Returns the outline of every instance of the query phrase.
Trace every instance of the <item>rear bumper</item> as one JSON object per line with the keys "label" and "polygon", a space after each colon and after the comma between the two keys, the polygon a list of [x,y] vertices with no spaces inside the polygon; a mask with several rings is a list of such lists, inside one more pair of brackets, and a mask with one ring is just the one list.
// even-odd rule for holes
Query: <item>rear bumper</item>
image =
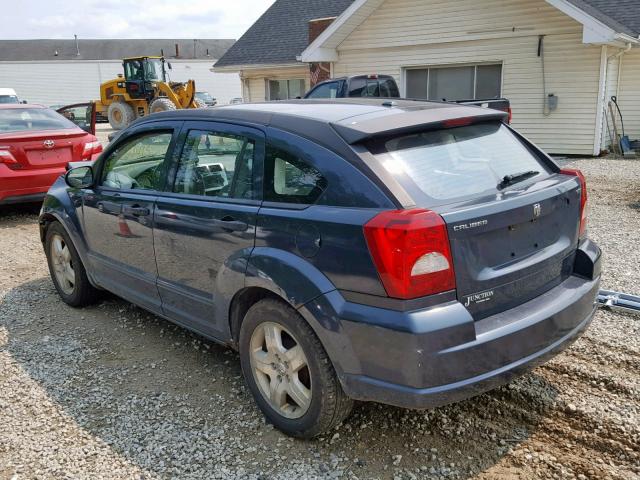
{"label": "rear bumper", "polygon": [[42,201],[51,185],[54,183],[59,176],[65,173],[64,167],[40,169],[10,170],[5,164],[0,164],[0,204],[26,203],[31,202]]}
{"label": "rear bumper", "polygon": [[465,399],[504,384],[544,362],[570,345],[588,326],[595,312],[600,279],[599,273],[600,251],[589,241],[591,259],[598,264],[591,279],[574,275],[544,294],[513,309],[475,321],[460,302],[454,301],[427,309],[409,312],[396,312],[345,301],[339,292],[331,292],[305,306],[303,316],[315,311],[321,327],[316,329],[334,363],[346,394],[354,399],[372,401],[410,408],[429,408]]}

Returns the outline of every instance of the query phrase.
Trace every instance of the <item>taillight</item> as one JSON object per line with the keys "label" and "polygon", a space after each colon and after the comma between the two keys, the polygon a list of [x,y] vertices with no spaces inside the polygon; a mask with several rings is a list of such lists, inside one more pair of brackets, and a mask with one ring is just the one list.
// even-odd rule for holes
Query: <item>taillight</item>
{"label": "taillight", "polygon": [[4,148],[0,147],[0,163],[11,164],[15,164],[18,162],[17,161],[13,155],[9,150],[8,148]]}
{"label": "taillight", "polygon": [[88,157],[89,159],[92,155],[100,153],[103,150],[102,145],[99,141],[95,141],[93,142],[89,142],[85,143],[84,147],[83,154],[82,153],[83,158]]}
{"label": "taillight", "polygon": [[585,178],[583,174],[580,170],[576,169],[561,169],[560,173],[566,175],[577,176],[581,187],[580,221],[579,237],[583,237],[586,233],[587,227],[587,207],[588,199],[586,182]]}
{"label": "taillight", "polygon": [[455,276],[446,225],[443,219],[433,211],[422,209],[383,211],[364,225],[364,233],[368,247],[387,294],[391,297],[405,299],[415,298],[455,289]]}
{"label": "taillight", "polygon": [[511,124],[512,122],[513,115],[512,112],[512,108],[510,107],[508,107],[507,111],[508,115],[508,119],[507,120],[508,124]]}
{"label": "taillight", "polygon": [[450,119],[442,121],[442,124],[444,128],[451,128],[470,125],[472,123],[473,119],[472,117],[460,117],[462,118],[458,118]]}

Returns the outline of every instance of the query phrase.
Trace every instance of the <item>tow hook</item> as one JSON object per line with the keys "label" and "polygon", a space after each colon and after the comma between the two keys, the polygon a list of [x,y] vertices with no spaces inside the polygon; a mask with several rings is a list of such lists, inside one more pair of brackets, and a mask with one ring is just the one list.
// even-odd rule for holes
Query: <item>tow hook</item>
{"label": "tow hook", "polygon": [[612,291],[600,290],[597,298],[598,306],[613,311],[631,313],[639,315],[640,313],[640,296],[636,296]]}

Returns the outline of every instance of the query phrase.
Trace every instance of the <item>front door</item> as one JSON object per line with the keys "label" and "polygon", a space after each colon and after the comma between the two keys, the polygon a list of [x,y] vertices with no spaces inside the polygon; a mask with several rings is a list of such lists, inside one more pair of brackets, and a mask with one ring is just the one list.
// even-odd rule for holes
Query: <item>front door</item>
{"label": "front door", "polygon": [[95,102],[90,102],[86,103],[82,103],[65,106],[58,109],[56,111],[74,123],[79,127],[88,133],[95,135],[96,131],[96,106]]}
{"label": "front door", "polygon": [[183,131],[186,136],[175,170],[174,179],[157,201],[154,217],[154,239],[158,271],[158,286],[164,313],[173,319],[203,334],[220,338],[226,334],[227,326],[226,322],[229,296],[244,286],[244,274],[247,262],[254,245],[256,218],[260,203],[260,186],[264,145],[263,132],[252,128],[212,122],[186,122]]}
{"label": "front door", "polygon": [[179,126],[155,122],[152,127],[146,126],[128,133],[107,150],[96,167],[97,185],[93,191],[87,192],[83,199],[84,226],[86,230],[89,253],[96,279],[100,285],[122,297],[155,312],[161,312],[160,299],[156,285],[157,273],[153,242],[153,215],[157,194],[164,187],[166,165],[165,161],[170,155]]}

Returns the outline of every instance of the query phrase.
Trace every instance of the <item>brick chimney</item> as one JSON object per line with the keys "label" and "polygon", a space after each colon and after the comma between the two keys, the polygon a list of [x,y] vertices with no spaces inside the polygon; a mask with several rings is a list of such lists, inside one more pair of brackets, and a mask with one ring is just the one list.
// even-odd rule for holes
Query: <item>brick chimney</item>
{"label": "brick chimney", "polygon": [[[311,44],[334,20],[338,17],[327,17],[323,18],[313,19],[308,22],[308,43]],[[319,63],[310,63],[309,66],[310,71],[311,87],[315,86],[316,84],[329,79],[330,77],[330,64],[325,62]]]}

